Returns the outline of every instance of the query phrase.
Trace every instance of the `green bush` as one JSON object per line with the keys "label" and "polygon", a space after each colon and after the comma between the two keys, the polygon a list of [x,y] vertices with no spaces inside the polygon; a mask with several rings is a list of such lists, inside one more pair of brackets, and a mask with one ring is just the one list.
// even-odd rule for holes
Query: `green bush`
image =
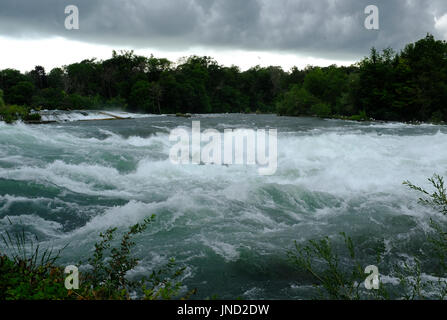
{"label": "green bush", "polygon": [[281,115],[302,116],[311,114],[311,107],[319,103],[319,100],[306,90],[298,85],[293,85],[290,91],[286,92],[281,100],[277,104],[277,114]]}
{"label": "green bush", "polygon": [[433,113],[431,118],[430,121],[431,122],[437,124],[443,124],[445,118],[446,118],[443,112],[439,110]]}
{"label": "green bush", "polygon": [[65,107],[64,103],[66,102],[67,98],[67,94],[62,90],[54,88],[46,88],[41,90],[38,94],[33,97],[32,103],[32,107],[35,108],[42,106],[46,109],[59,109]]}
{"label": "green bush", "polygon": [[41,121],[41,115],[38,113],[29,113],[23,117],[22,120],[27,121],[31,121],[29,122],[36,121]]}
{"label": "green bush", "polygon": [[328,117],[330,116],[332,112],[331,108],[328,104],[324,103],[317,103],[311,107],[311,110],[312,114],[316,115],[316,116],[324,118],[324,117]]}
{"label": "green bush", "polygon": [[[433,258],[433,252],[437,261],[438,270],[428,276],[424,276],[421,261],[425,256],[418,256],[410,257],[398,264],[391,266],[390,274],[396,277],[399,281],[396,287],[381,284],[378,290],[367,291],[362,286],[366,277],[362,266],[357,258],[354,242],[343,233],[341,234],[344,240],[346,252],[341,255],[342,251],[335,249],[334,239],[326,238],[319,240],[311,240],[303,244],[295,243],[295,248],[288,251],[288,257],[297,267],[309,276],[319,293],[319,298],[348,300],[371,299],[405,299],[409,300],[424,299],[439,299],[443,300],[447,298],[447,233],[445,222],[439,222],[429,219],[432,230],[427,239],[433,250],[424,258]],[[423,194],[418,202],[429,206],[447,216],[447,191],[443,178],[437,174],[428,180],[433,187],[434,191],[430,192],[407,181],[403,184]],[[385,249],[383,241],[378,242],[370,261],[374,261],[379,266],[383,260]]]}
{"label": "green bush", "polygon": [[0,257],[0,300],[28,300],[43,299],[47,300],[58,299],[67,299],[68,295],[67,290],[64,285],[64,276],[63,269],[49,265],[42,265],[32,269],[26,262],[21,261],[17,262],[4,255]]}
{"label": "green bush", "polygon": [[360,114],[356,115],[354,115],[348,118],[349,120],[356,121],[368,121],[370,120],[368,116],[367,116],[365,111],[361,111]]}
{"label": "green bush", "polygon": [[[80,288],[75,290],[66,290],[64,269],[56,264],[61,251],[54,254],[52,250],[40,251],[39,246],[35,246],[33,240],[29,246],[24,231],[12,235],[8,233],[2,237],[9,255],[0,253],[0,300],[33,299],[47,299],[116,300],[126,300],[131,299],[130,292],[138,292],[140,298],[149,300],[162,299],[171,299],[177,297],[185,299],[195,293],[195,289],[180,297],[179,295],[182,284],[178,279],[184,274],[184,268],[177,268],[173,259],[160,269],[152,272],[148,277],[144,277],[138,280],[132,280],[127,277],[128,272],[138,265],[139,260],[133,256],[131,251],[135,244],[131,239],[145,230],[155,217],[153,216],[140,223],[130,227],[128,232],[124,234],[118,246],[113,246],[116,228],[112,228],[99,235],[101,239],[95,246],[94,254],[86,262],[91,269],[80,272]],[[30,257],[26,254],[30,246]]]}
{"label": "green bush", "polygon": [[25,107],[14,105],[8,105],[10,106],[6,106],[0,107],[0,118],[7,123],[11,123],[18,120],[22,119],[27,116],[29,112],[27,108]]}
{"label": "green bush", "polygon": [[106,101],[101,105],[99,109],[107,109],[112,110],[117,109],[121,109],[125,110],[128,107],[127,104],[126,100],[119,97],[115,98],[113,98]]}
{"label": "green bush", "polygon": [[[352,239],[345,234],[341,233],[345,246],[344,257],[349,257],[344,259],[340,257],[340,252],[334,248],[334,244],[331,239],[327,237],[320,240],[311,240],[304,244],[300,244],[296,241],[294,250],[288,251],[288,257],[297,267],[310,275],[315,282],[314,286],[317,290],[319,294],[318,298],[323,299],[348,300],[357,300],[371,298],[382,298],[387,297],[387,293],[384,289],[377,291],[368,291],[362,286],[365,279],[364,269],[357,258],[356,251]],[[378,244],[375,250],[375,263],[380,264],[382,260],[384,252],[384,242]]]}
{"label": "green bush", "polygon": [[7,101],[17,104],[30,106],[34,92],[35,92],[35,87],[32,82],[26,81],[20,81],[10,89],[9,96],[9,100]]}
{"label": "green bush", "polygon": [[[55,252],[51,249],[41,250],[39,245],[35,245],[33,240],[28,239],[24,231],[13,233],[6,232],[6,234],[1,236],[6,249],[9,251],[9,256],[0,253],[0,300],[44,299],[60,299],[67,296],[67,291],[64,285],[64,278],[62,269],[54,265],[59,256],[60,252]],[[27,250],[28,245],[30,247],[29,254]]]}
{"label": "green bush", "polygon": [[0,107],[0,120],[2,120],[6,122],[7,123],[12,123],[18,120],[29,121],[40,121],[41,117],[39,113],[30,113],[30,110],[27,108],[22,106],[12,105],[8,105],[10,106],[6,106]]}
{"label": "green bush", "polygon": [[92,105],[92,101],[89,97],[85,97],[78,94],[72,94],[68,96],[67,96],[64,102],[64,105],[72,109],[91,109]]}

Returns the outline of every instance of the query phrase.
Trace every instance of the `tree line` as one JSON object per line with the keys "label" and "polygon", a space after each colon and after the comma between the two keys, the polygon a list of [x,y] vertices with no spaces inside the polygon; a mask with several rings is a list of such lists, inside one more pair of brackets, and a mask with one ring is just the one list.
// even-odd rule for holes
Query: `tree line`
{"label": "tree line", "polygon": [[295,67],[286,72],[278,66],[263,67],[257,66],[242,72],[237,66],[223,67],[210,57],[193,56],[181,59],[176,64],[164,58],[138,56],[132,51],[114,52],[109,60],[90,59],[53,69],[48,74],[43,67],[37,66],[31,71],[24,74],[14,69],[0,70],[0,88],[3,92],[3,100],[6,105],[20,105],[35,109],[110,109],[119,108],[134,112],[153,113],[234,113],[245,112],[276,113],[280,115],[334,117],[349,118],[355,120],[370,119],[400,121],[447,121],[447,42],[435,39],[431,34],[422,39],[409,45],[397,53],[388,48],[380,52],[373,48],[370,55],[352,66],[307,67],[301,70]]}

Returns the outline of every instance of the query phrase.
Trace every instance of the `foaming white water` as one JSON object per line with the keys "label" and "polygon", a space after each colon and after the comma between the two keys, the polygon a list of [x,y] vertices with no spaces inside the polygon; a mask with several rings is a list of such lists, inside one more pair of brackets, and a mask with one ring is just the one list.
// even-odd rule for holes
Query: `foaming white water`
{"label": "foaming white water", "polygon": [[233,261],[237,260],[240,256],[240,254],[237,250],[239,246],[232,244],[227,243],[220,241],[215,240],[211,240],[206,237],[202,237],[201,240],[204,245],[209,247],[210,248],[217,254],[225,259],[225,261]]}
{"label": "foaming white water", "polygon": [[97,120],[122,119],[136,119],[152,117],[158,117],[164,115],[138,114],[121,111],[71,111],[49,110],[45,110],[40,112],[39,112],[43,121],[68,122],[80,121]]}
{"label": "foaming white water", "polygon": [[139,222],[150,215],[149,212],[152,210],[156,209],[156,206],[149,204],[137,201],[132,200],[124,206],[117,206],[107,209],[103,215],[97,216],[87,223],[86,226],[76,231],[76,232],[81,234],[85,233],[89,233],[108,228],[120,226],[120,227],[125,226],[125,227],[133,225]]}
{"label": "foaming white water", "polygon": [[379,135],[375,133],[359,135],[331,133],[315,136],[288,137],[280,141],[280,148],[277,181],[281,183],[295,183],[303,185],[311,189],[336,194],[349,194],[361,192],[398,192],[405,189],[400,187],[403,181],[410,179],[415,182],[425,184],[425,180],[436,172],[445,175],[447,166],[447,135],[440,133],[434,135],[412,136]]}
{"label": "foaming white water", "polygon": [[[80,159],[74,164],[63,160],[57,160],[44,166],[25,164],[13,169],[0,167],[0,177],[7,179],[45,181],[76,192],[94,195],[123,196],[130,199],[135,198],[139,199],[138,194],[153,191],[154,187],[177,191],[176,183],[179,187],[189,186],[190,191],[199,190],[208,190],[230,199],[243,201],[250,196],[250,191],[264,184],[274,183],[301,186],[310,190],[324,192],[339,196],[349,196],[366,192],[371,193],[380,192],[396,194],[402,194],[407,191],[401,185],[404,180],[409,179],[419,184],[425,184],[425,180],[434,173],[445,174],[447,166],[447,136],[439,132],[434,135],[380,135],[376,133],[358,134],[326,133],[314,135],[279,135],[278,148],[278,173],[271,177],[259,177],[254,167],[248,166],[224,166],[208,165],[204,166],[186,165],[182,166],[171,164],[168,158],[170,143],[166,134],[146,138],[135,136],[124,138],[114,133],[105,131],[108,137],[102,140],[95,138],[84,138],[65,132],[54,132],[54,128],[40,128],[17,125],[6,130],[12,140],[28,138],[33,145],[50,145],[61,150],[78,147],[78,154],[98,153],[98,157],[112,149],[118,156],[138,151],[135,170],[129,173],[123,173],[116,169],[113,163],[108,165],[102,161],[94,163]],[[149,156],[156,150],[164,159],[154,160]]]}
{"label": "foaming white water", "polygon": [[166,142],[165,147],[168,147],[169,141],[165,138],[166,134],[154,135],[148,138],[143,138],[139,136],[131,136],[125,139],[119,135],[108,130],[100,129],[98,131],[108,136],[104,139],[100,139],[96,137],[86,137],[82,136],[83,131],[77,130],[67,131],[66,129],[71,127],[57,126],[30,126],[19,122],[14,125],[8,125],[0,126],[0,134],[7,146],[38,145],[52,146],[58,148],[71,148],[75,147],[82,148],[106,148],[111,147],[115,148],[124,147],[145,147],[160,144],[160,142]]}
{"label": "foaming white water", "polygon": [[2,234],[6,231],[10,232],[14,228],[19,228],[22,226],[26,226],[29,228],[27,232],[31,233],[38,236],[39,240],[55,239],[60,238],[62,234],[61,232],[62,226],[58,223],[53,221],[49,221],[41,218],[35,215],[31,215],[23,214],[25,215],[14,216],[10,216],[0,219],[0,223],[1,229],[0,234]]}
{"label": "foaming white water", "polygon": [[[230,298],[245,292],[245,296],[255,299],[271,291],[263,281],[251,281],[251,270],[276,270],[277,263],[281,266],[282,253],[297,240],[302,241],[343,232],[361,237],[387,237],[387,255],[401,242],[408,246],[414,236],[426,233],[430,228],[427,218],[436,213],[417,204],[417,196],[401,184],[408,179],[419,185],[428,186],[426,179],[434,173],[447,174],[447,137],[444,129],[431,126],[414,126],[398,124],[383,124],[361,125],[353,123],[319,122],[296,126],[293,119],[285,119],[286,123],[278,136],[278,170],[274,176],[259,176],[256,166],[174,165],[169,159],[170,144],[166,128],[173,125],[169,122],[133,121],[136,128],[123,126],[117,121],[112,125],[71,124],[50,126],[0,125],[0,230],[8,228],[7,214],[27,227],[29,231],[42,236],[44,240],[56,242],[56,247],[69,246],[64,253],[70,262],[77,261],[91,251],[99,233],[110,227],[117,227],[119,232],[153,214],[157,215],[156,221],[144,234],[137,237],[136,254],[144,259],[135,272],[143,272],[172,257],[188,267],[195,284],[212,283],[217,277],[235,277],[239,292],[232,292]],[[188,120],[173,118],[173,122],[188,129]],[[237,123],[229,115],[225,121],[237,128]],[[214,121],[216,117],[203,117],[203,121]],[[221,285],[231,282],[224,278]],[[255,118],[243,123],[257,122]],[[257,127],[267,127],[264,122]],[[416,249],[420,243],[412,244]]]}

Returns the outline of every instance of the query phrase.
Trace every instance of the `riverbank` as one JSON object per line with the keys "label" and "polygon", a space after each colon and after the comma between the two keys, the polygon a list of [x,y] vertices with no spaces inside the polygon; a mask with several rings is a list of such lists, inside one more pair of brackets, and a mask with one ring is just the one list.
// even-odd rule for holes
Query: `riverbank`
{"label": "riverbank", "polygon": [[0,109],[0,119],[8,123],[12,123],[16,121],[21,121],[27,124],[42,124],[59,123],[81,121],[95,121],[118,120],[123,120],[153,117],[158,115],[144,114],[139,114],[122,111],[84,110],[40,110],[42,111],[28,110],[24,107],[13,106]]}
{"label": "riverbank", "polygon": [[[133,113],[120,110],[89,110],[85,109],[75,110],[29,110],[24,107],[16,106],[8,106],[0,109],[0,119],[8,123],[12,123],[16,121],[21,121],[26,124],[43,124],[91,121],[101,121],[124,120],[164,116],[182,118],[191,118],[202,115],[214,115],[212,114],[194,114],[188,113],[184,114],[180,113],[174,114],[151,114]],[[335,115],[322,117],[315,115],[312,116],[308,115],[304,117],[310,118],[332,120],[339,120],[351,122],[365,123],[369,122],[378,124],[385,123],[397,123],[412,125],[445,125],[445,122],[428,122],[416,121],[406,122],[378,120],[370,118],[363,114],[352,116],[345,116]],[[270,113],[252,112],[254,113],[226,113],[234,115],[271,116],[297,118],[303,117],[302,116],[285,115]]]}

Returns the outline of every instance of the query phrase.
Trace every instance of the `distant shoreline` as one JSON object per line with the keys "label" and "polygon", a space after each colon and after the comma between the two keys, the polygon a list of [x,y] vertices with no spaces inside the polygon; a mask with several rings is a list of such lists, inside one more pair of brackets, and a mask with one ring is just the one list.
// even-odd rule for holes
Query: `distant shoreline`
{"label": "distant shoreline", "polygon": [[[92,110],[83,109],[75,110],[61,110],[58,109],[54,110],[45,110],[35,112],[41,115],[42,120],[36,120],[22,121],[26,124],[41,124],[64,123],[72,122],[101,121],[129,120],[134,119],[165,116],[170,117],[191,118],[202,115],[211,115],[207,113],[187,114],[151,114],[131,113],[124,111]],[[446,125],[445,122],[438,123],[430,122],[413,122],[395,121],[377,120],[373,119],[355,120],[340,116],[324,117],[305,115],[300,116],[284,115],[280,115],[272,113],[254,113],[211,113],[218,115],[234,114],[241,115],[270,115],[278,117],[303,118],[313,118],[325,120],[336,120],[362,123],[360,122],[381,123],[396,123],[412,125]],[[50,119],[46,118],[48,115],[60,113],[65,115],[74,114],[81,114],[85,116],[85,118],[74,118]],[[105,117],[92,117],[92,115],[101,115]]]}

